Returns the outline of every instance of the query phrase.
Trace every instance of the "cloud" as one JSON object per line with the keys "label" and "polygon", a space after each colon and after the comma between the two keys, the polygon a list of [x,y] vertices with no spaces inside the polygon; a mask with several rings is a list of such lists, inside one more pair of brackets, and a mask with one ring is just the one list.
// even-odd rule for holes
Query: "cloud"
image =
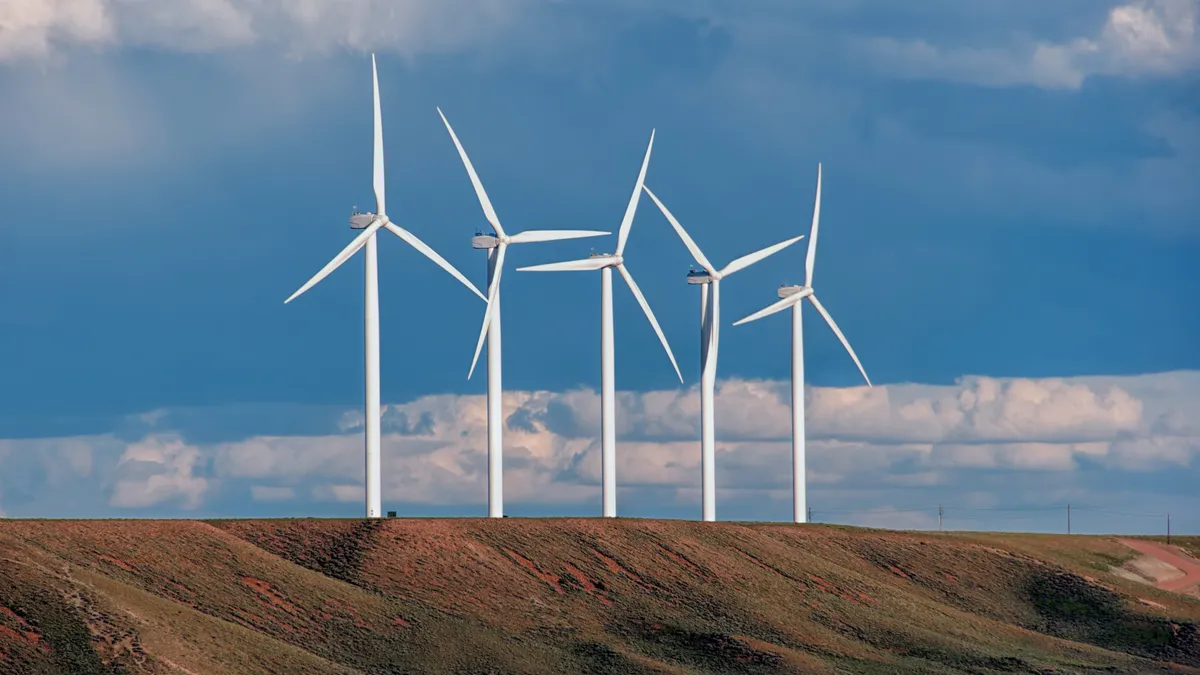
{"label": "cloud", "polygon": [[465,5],[431,0],[179,0],[10,0],[0,3],[0,61],[42,59],[72,48],[138,47],[145,46],[182,52],[215,51],[264,44],[276,46],[297,56],[340,49],[360,51],[389,50],[407,54],[443,51],[486,44],[514,22],[531,2],[524,0],[479,0]]}
{"label": "cloud", "polygon": [[104,0],[8,0],[0,4],[0,61],[33,57],[46,57],[51,53],[53,44],[62,43],[96,45],[112,41],[114,29]]}
{"label": "cloud", "polygon": [[1077,37],[1059,42],[1022,38],[1000,46],[939,46],[922,39],[905,39],[878,37],[863,39],[858,47],[884,71],[896,76],[944,80],[996,87],[1030,85],[1050,89],[1078,89],[1087,78],[1094,75],[1134,76],[1149,75],[1174,75],[1197,67],[1200,63],[1200,38],[1197,34],[1200,0],[1139,0],[1111,8],[1098,34]]}
{"label": "cloud", "polygon": [[[1055,485],[1058,491],[1085,479],[1091,466],[1110,476],[1194,470],[1200,437],[1191,421],[1200,416],[1200,371],[1142,376],[1032,379],[965,377],[953,386],[906,384],[845,388],[810,387],[807,393],[809,480],[813,491],[833,490],[849,499],[878,499],[878,495],[964,490],[956,484],[974,484],[973,503],[1047,499],[1033,485]],[[111,435],[55,439],[0,440],[0,494],[10,501],[15,481],[39,481],[60,489],[89,489],[119,513],[161,508],[194,511],[236,494],[251,503],[352,504],[362,500],[363,451],[359,417],[328,415],[328,431],[315,435],[259,435],[218,443],[200,443],[160,427],[171,419],[199,420],[196,412],[160,411],[134,417],[154,420],[158,426],[135,441],[123,442]],[[449,509],[485,502],[487,489],[486,424],[483,396],[435,395],[383,407],[383,489],[387,502]],[[505,501],[547,513],[595,501],[599,497],[598,396],[591,390],[505,392]],[[790,419],[787,382],[728,380],[718,383],[718,488],[732,500],[758,505],[786,503],[790,488]],[[699,485],[697,390],[620,392],[617,470],[621,489],[674,508],[687,503]],[[992,477],[1016,474],[1027,475],[1028,496],[1006,487],[998,493],[977,492]],[[928,519],[899,513],[862,520],[861,524],[918,526]],[[227,419],[230,411],[220,410],[213,419]],[[17,500],[5,508],[29,508]]]}
{"label": "cloud", "polygon": [[294,489],[289,487],[280,487],[257,485],[250,486],[251,497],[254,501],[261,502],[284,501],[294,500],[296,497],[296,493]]}
{"label": "cloud", "polygon": [[[1077,441],[1109,438],[1139,429],[1142,424],[1142,402],[1117,385],[1086,385],[1059,378],[1046,379],[965,377],[956,386],[938,387],[906,384],[875,387],[807,388],[808,437],[849,441],[924,443],[945,442]],[[789,383],[781,381],[730,379],[719,383],[717,423],[724,438],[735,440],[782,440],[790,438]],[[698,393],[693,389],[620,395],[617,421],[623,438],[680,440],[698,435]],[[574,391],[552,396],[533,396],[517,413],[525,418],[539,420],[555,434],[577,437],[591,435],[599,426],[599,395],[590,391]]]}
{"label": "cloud", "polygon": [[199,506],[208,487],[207,479],[197,474],[198,466],[203,458],[201,450],[195,446],[187,445],[180,438],[168,436],[149,436],[126,447],[117,463],[117,479],[112,489],[109,505],[120,508],[146,508],[169,502],[179,503],[184,509],[193,509]]}

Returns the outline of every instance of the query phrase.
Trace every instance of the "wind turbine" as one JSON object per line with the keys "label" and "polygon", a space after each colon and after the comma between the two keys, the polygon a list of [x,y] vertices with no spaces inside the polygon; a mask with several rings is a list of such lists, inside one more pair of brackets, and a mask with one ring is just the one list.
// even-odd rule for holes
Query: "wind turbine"
{"label": "wind turbine", "polygon": [[380,354],[377,245],[375,234],[381,228],[385,228],[412,246],[452,275],[482,299],[486,299],[480,291],[447,261],[409,231],[391,222],[386,213],[382,125],[377,71],[374,54],[372,57],[374,104],[374,141],[373,184],[378,213],[354,213],[350,218],[350,228],[362,231],[322,269],[284,302],[289,303],[322,280],[365,246],[366,250],[365,279],[365,392],[366,518],[381,518]]}
{"label": "wind turbine", "polygon": [[601,271],[601,433],[603,500],[603,517],[616,517],[615,407],[614,342],[612,299],[612,269],[616,269],[624,279],[643,310],[664,348],[681,382],[682,377],[672,352],[655,316],[641,291],[624,264],[623,254],[639,201],[652,148],[654,136],[653,130],[633,192],[620,227],[616,252],[612,254],[593,254],[586,259],[518,268],[518,271]]}
{"label": "wind turbine", "polygon": [[801,300],[808,298],[842,343],[862,374],[868,385],[872,385],[861,363],[845,337],[829,313],[816,297],[812,286],[819,222],[821,198],[821,166],[819,163],[815,202],[809,243],[805,266],[805,281],[803,286],[782,286],[777,290],[780,300],[734,323],[735,327],[792,307],[792,379],[791,386],[793,465],[793,494],[794,523],[806,523],[806,473],[804,399],[804,377]]}
{"label": "wind turbine", "polygon": [[562,240],[607,235],[607,231],[577,230],[542,230],[524,231],[510,235],[505,232],[474,168],[457,136],[442,111],[437,108],[464,164],[485,216],[493,231],[487,234],[477,234],[472,240],[472,248],[488,250],[487,264],[488,292],[487,305],[479,338],[468,376],[470,380],[485,340],[488,345],[487,422],[488,432],[489,517],[498,518],[503,517],[502,442],[503,423],[502,406],[500,304],[499,289],[507,245]]}
{"label": "wind turbine", "polygon": [[715,268],[671,213],[647,186],[642,187],[663,213],[703,271],[690,271],[687,276],[687,283],[701,286],[701,431],[702,471],[702,512],[704,521],[715,521],[715,436],[713,402],[719,341],[720,309],[720,280],[759,261],[802,239],[802,235],[777,243],[734,260],[720,270]]}

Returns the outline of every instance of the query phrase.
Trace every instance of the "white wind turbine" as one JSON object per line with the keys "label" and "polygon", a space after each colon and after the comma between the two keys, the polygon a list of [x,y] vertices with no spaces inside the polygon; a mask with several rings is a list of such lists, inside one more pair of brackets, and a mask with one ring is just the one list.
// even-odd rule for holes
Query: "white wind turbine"
{"label": "white wind turbine", "polygon": [[502,441],[503,423],[502,407],[500,298],[499,289],[507,245],[571,239],[606,235],[611,233],[604,231],[578,230],[544,230],[524,231],[510,235],[505,232],[487,195],[462,145],[440,107],[438,111],[452,139],[463,162],[488,222],[495,230],[489,234],[479,234],[472,238],[472,248],[487,250],[488,303],[468,378],[472,375],[485,339],[488,345],[487,417],[489,484],[489,517],[498,518],[503,517]]}
{"label": "white wind turbine", "polygon": [[615,254],[593,254],[587,259],[518,268],[518,271],[601,271],[601,329],[601,426],[603,517],[616,517],[615,407],[614,342],[612,299],[612,269],[616,269],[624,279],[653,327],[682,383],[682,377],[672,352],[655,316],[641,291],[624,264],[623,254],[638,204],[652,148],[654,136],[653,130],[638,177],[619,230],[617,247]]}
{"label": "white wind turbine", "polygon": [[648,187],[642,186],[668,220],[703,271],[690,271],[687,278],[688,284],[701,285],[701,397],[702,511],[704,521],[715,521],[715,436],[713,403],[719,339],[720,309],[720,280],[765,258],[802,239],[803,234],[738,258],[719,270],[715,268],[671,213]]}
{"label": "white wind turbine", "polygon": [[412,233],[390,221],[386,213],[382,128],[378,80],[374,54],[372,56],[374,103],[374,142],[373,185],[377,206],[377,213],[354,213],[350,219],[350,228],[362,230],[350,243],[313,277],[286,300],[285,305],[314,286],[356,253],[361,248],[366,247],[365,282],[365,390],[366,518],[381,518],[380,355],[377,244],[375,234],[381,228],[386,228],[447,271],[482,299],[486,299],[480,291],[449,263]]}
{"label": "white wind turbine", "polygon": [[781,286],[778,290],[779,301],[734,323],[740,325],[782,311],[790,306],[792,310],[792,389],[791,394],[792,420],[794,521],[798,523],[806,522],[806,474],[804,399],[804,377],[801,300],[808,298],[836,335],[849,353],[870,387],[870,381],[861,363],[845,337],[829,313],[815,296],[812,284],[819,223],[821,196],[821,167],[819,163],[815,203],[805,268],[805,282],[803,286]]}

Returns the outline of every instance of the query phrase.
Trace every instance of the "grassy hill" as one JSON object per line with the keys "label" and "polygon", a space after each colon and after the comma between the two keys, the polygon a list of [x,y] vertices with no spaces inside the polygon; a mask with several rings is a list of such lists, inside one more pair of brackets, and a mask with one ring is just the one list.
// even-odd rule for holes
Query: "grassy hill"
{"label": "grassy hill", "polygon": [[[251,673],[1200,673],[1200,598],[1168,593],[1109,572],[1138,554],[1108,537],[902,533],[829,526],[578,519],[111,521],[0,521],[0,673],[163,673],[232,675]],[[1200,551],[1196,537],[1175,542]]]}

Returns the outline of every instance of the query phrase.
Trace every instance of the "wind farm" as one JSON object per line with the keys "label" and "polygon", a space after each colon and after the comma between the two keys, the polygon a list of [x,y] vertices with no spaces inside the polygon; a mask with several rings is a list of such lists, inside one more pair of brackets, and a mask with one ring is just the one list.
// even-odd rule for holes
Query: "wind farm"
{"label": "wind farm", "polygon": [[[471,242],[474,249],[486,251],[487,293],[486,297],[457,269],[410,232],[392,222],[386,214],[382,124],[377,67],[372,56],[374,115],[373,187],[376,198],[376,213],[353,213],[350,226],[361,231],[338,255],[285,301],[285,305],[317,284],[362,248],[366,248],[365,312],[366,364],[365,424],[366,518],[382,518],[379,354],[379,301],[376,232],[384,227],[440,266],[486,302],[482,325],[467,377],[472,377],[485,342],[487,346],[487,425],[488,517],[504,518],[503,475],[503,404],[500,289],[508,245],[590,238],[611,234],[596,230],[529,230],[507,234],[463,145],[440,107],[437,111],[462,162],[491,232],[477,232]],[[720,331],[720,280],[763,260],[804,238],[801,234],[737,258],[720,269],[716,269],[671,212],[644,183],[655,139],[652,131],[631,196],[619,227],[615,252],[571,261],[522,267],[529,272],[601,271],[601,430],[602,516],[616,518],[616,402],[614,367],[615,354],[612,301],[612,270],[616,269],[636,299],[659,340],[681,384],[684,380],[668,341],[644,295],[626,267],[623,259],[642,191],[649,195],[703,271],[688,273],[687,283],[701,286],[701,379],[700,386],[701,520],[716,521],[715,413],[714,406],[717,359]],[[805,287],[745,321],[772,313],[808,296],[847,347],[851,348],[809,288],[820,205],[820,180],[819,176]],[[796,503],[803,512],[803,412],[793,413],[796,420]],[[794,379],[793,394],[802,387],[802,369],[798,384]]]}
{"label": "wind farm", "polygon": [[832,10],[821,3],[499,3],[373,2],[25,2],[0,7],[0,381],[0,675],[639,674],[655,675],[1200,673],[1200,381],[1195,266],[1196,150],[1183,107],[1195,78],[1200,0],[1115,0],[1039,13],[1013,3],[970,9],[867,0]]}

